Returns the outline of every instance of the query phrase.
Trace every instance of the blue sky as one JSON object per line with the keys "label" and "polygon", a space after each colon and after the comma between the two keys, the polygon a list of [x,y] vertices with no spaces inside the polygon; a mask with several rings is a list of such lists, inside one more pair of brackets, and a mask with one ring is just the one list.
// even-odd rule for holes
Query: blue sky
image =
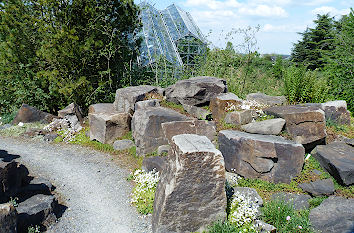
{"label": "blue sky", "polygon": [[[349,13],[350,7],[354,8],[354,0],[173,0],[146,0],[160,10],[165,8],[169,5],[175,3],[186,11],[190,12],[194,20],[200,28],[204,35],[208,35],[208,39],[215,47],[225,47],[226,42],[225,38],[226,34],[234,28],[244,28],[248,26],[260,26],[260,30],[257,34],[257,43],[258,51],[262,53],[267,53],[290,54],[293,43],[301,38],[296,32],[303,32],[307,27],[313,27],[313,20],[316,19],[316,15],[328,13],[332,16],[340,17],[340,15]],[[237,37],[232,42],[236,45],[240,43]],[[136,4],[142,0],[135,0]]]}

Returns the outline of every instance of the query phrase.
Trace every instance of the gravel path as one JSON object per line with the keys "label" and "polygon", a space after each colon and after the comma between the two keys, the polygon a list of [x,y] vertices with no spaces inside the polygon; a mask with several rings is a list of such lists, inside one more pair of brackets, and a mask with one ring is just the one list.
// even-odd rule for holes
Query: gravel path
{"label": "gravel path", "polygon": [[118,167],[112,160],[110,155],[93,151],[87,148],[73,145],[62,145],[30,140],[23,140],[0,137],[0,149],[8,151],[8,153],[20,155],[19,161],[26,165],[32,175],[39,176],[50,180],[63,200],[68,208],[60,219],[58,223],[51,227],[48,232],[64,233],[73,232],[100,232],[109,233],[120,232],[124,233],[135,232],[151,232],[151,217],[143,218],[137,213],[134,207],[130,206],[129,197],[132,187],[130,183],[125,180],[130,173],[126,170]]}

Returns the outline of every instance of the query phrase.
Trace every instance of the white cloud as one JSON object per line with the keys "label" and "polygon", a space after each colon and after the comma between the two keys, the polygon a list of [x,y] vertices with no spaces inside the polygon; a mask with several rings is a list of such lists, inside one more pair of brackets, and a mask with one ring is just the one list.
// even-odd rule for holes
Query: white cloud
{"label": "white cloud", "polygon": [[241,14],[254,16],[269,17],[287,17],[288,15],[286,11],[282,8],[278,6],[273,6],[271,7],[267,5],[258,5],[255,7],[243,7],[239,9],[239,13]]}
{"label": "white cloud", "polygon": [[304,2],[304,5],[311,6],[315,6],[320,5],[334,1],[332,0],[314,0],[308,1],[308,0]]}
{"label": "white cloud", "polygon": [[278,25],[266,24],[262,27],[261,31],[266,32],[285,32],[283,33],[292,32],[301,32],[305,30],[306,28],[306,26],[304,25],[295,25],[291,24],[283,25]]}
{"label": "white cloud", "polygon": [[215,0],[187,0],[185,3],[186,6],[199,7],[206,7],[212,10],[217,10],[221,9],[230,8],[228,7],[236,8],[241,6],[241,3],[240,3],[236,0],[219,1]]}
{"label": "white cloud", "polygon": [[311,12],[316,15],[319,14],[321,15],[329,13],[331,16],[344,15],[349,14],[350,10],[351,9],[345,9],[339,10],[333,7],[327,6],[321,6],[323,7],[316,8],[313,10]]}

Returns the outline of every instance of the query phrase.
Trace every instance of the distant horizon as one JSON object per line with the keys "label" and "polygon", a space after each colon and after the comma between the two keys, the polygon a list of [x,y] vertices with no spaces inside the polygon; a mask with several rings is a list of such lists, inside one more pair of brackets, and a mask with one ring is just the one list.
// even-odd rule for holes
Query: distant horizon
{"label": "distant horizon", "polygon": [[[201,31],[214,46],[223,49],[228,41],[225,37],[234,28],[244,28],[248,26],[255,27],[259,25],[261,30],[256,34],[257,44],[257,51],[261,54],[269,54],[290,55],[293,44],[297,42],[302,37],[297,33],[304,32],[307,27],[314,27],[313,20],[317,19],[317,14],[324,14],[328,13],[332,16],[338,18],[350,12],[350,7],[354,7],[354,0],[345,1],[325,0],[241,0],[155,0],[145,0],[149,3],[161,10],[174,3],[184,10],[189,12]],[[241,43],[241,36],[236,37],[231,42],[236,45]],[[144,0],[134,0],[137,5]]]}

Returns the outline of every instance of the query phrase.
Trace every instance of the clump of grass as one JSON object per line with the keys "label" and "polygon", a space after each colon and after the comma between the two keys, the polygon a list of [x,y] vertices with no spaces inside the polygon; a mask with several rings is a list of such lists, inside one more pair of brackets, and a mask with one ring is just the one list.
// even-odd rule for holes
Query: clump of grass
{"label": "clump of grass", "polygon": [[341,135],[350,138],[354,138],[354,119],[352,116],[351,119],[351,125],[343,125],[339,124],[334,121],[330,119],[326,120],[326,131],[327,131],[329,135],[333,135],[336,136]]}
{"label": "clump of grass", "polygon": [[134,141],[134,139],[132,135],[132,131],[128,131],[126,134],[121,137],[120,137],[116,140],[130,140]]}
{"label": "clump of grass", "polygon": [[22,126],[18,125],[14,125],[8,128],[1,130],[0,131],[0,135],[4,136],[15,137],[21,136],[23,134],[29,129],[32,128],[38,129],[42,129],[46,126],[45,125],[38,122],[34,123],[23,123],[23,125]]}
{"label": "clump of grass", "polygon": [[2,115],[1,116],[0,123],[4,124],[8,124],[12,122],[16,116],[18,112],[18,109],[14,109],[14,110],[8,113],[6,113]]}
{"label": "clump of grass", "polygon": [[320,197],[315,197],[309,200],[309,203],[310,209],[317,207],[326,199],[329,197],[325,196],[318,196]]}
{"label": "clump of grass", "polygon": [[276,117],[272,115],[262,114],[264,115],[259,116],[256,120],[257,122],[266,120],[273,119]]}
{"label": "clump of grass", "polygon": [[160,105],[163,107],[169,108],[178,112],[185,115],[188,115],[184,109],[182,105],[171,102],[164,100],[160,102]]}
{"label": "clump of grass", "polygon": [[261,216],[262,220],[276,227],[278,233],[282,233],[282,232],[286,233],[291,232],[313,232],[313,231],[310,225],[309,217],[309,210],[302,210],[296,211],[291,204],[285,202],[281,200],[271,200],[273,201],[266,202],[261,209]]}
{"label": "clump of grass", "polygon": [[258,232],[251,227],[253,226],[247,225],[246,225],[239,227],[227,221],[223,222],[221,221],[217,221],[208,227],[207,233],[226,233],[245,232],[255,233]]}

